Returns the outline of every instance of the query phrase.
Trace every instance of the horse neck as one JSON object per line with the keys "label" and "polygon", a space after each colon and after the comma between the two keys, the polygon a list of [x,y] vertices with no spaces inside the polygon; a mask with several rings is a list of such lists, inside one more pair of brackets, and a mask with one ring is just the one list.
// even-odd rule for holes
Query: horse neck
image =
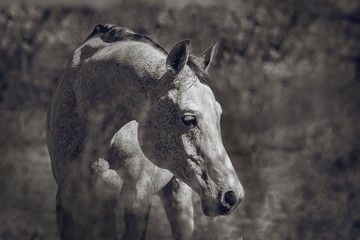
{"label": "horse neck", "polygon": [[118,67],[117,71],[121,76],[117,82],[118,83],[124,97],[119,98],[119,105],[125,106],[127,109],[130,117],[140,122],[148,108],[152,103],[159,96],[166,86],[159,84],[162,80],[163,75],[166,73],[165,60],[166,62],[166,55],[148,44],[135,42],[129,42],[124,44],[124,48],[120,48],[118,54],[116,54],[116,60]]}
{"label": "horse neck", "polygon": [[166,54],[162,52],[154,47],[144,43],[134,42],[121,42],[114,44],[106,44],[95,40],[86,43],[80,48],[75,56],[88,49],[97,49],[89,61],[84,61],[77,64],[77,77],[74,85],[77,90],[82,110],[86,113],[90,111],[100,111],[110,115],[119,115],[115,116],[122,125],[131,120],[140,120],[147,107],[151,104],[153,91],[161,77],[166,72],[165,65]]}

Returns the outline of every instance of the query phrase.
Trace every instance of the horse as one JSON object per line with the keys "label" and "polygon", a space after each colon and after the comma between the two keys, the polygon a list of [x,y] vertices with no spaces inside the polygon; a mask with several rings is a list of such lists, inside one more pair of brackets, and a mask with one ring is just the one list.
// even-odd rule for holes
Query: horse
{"label": "horse", "polygon": [[158,194],[163,203],[171,228],[173,239],[190,239],[194,229],[193,210],[191,193],[193,190],[200,196],[203,213],[208,216],[227,215],[234,211],[244,197],[244,191],[222,142],[220,125],[221,107],[215,98],[210,86],[210,79],[207,72],[218,46],[216,42],[202,54],[198,56],[190,54],[189,40],[180,41],[168,53],[148,37],[137,33],[127,28],[109,24],[100,24],[95,27],[93,31],[75,51],[54,91],[48,107],[46,136],[53,174],[58,187],[56,198],[56,213],[59,232],[62,240],[95,239],[118,240],[117,217],[115,210],[118,204],[124,206],[123,214],[125,223],[122,239],[145,239],[152,195]]}

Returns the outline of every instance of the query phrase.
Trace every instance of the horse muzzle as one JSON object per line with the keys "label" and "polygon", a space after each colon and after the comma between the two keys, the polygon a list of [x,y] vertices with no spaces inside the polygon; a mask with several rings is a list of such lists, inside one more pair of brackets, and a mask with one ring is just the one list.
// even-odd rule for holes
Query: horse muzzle
{"label": "horse muzzle", "polygon": [[208,216],[227,215],[234,211],[240,204],[243,201],[244,197],[244,192],[241,185],[240,189],[236,190],[228,190],[219,192],[218,196],[216,198],[211,201],[207,200],[207,198],[201,198],[201,203],[202,209],[204,214]]}
{"label": "horse muzzle", "polygon": [[220,205],[218,209],[219,216],[220,215],[225,215],[229,214],[242,202],[244,198],[244,194],[237,194],[233,191],[231,190],[229,190],[221,194],[220,201]]}

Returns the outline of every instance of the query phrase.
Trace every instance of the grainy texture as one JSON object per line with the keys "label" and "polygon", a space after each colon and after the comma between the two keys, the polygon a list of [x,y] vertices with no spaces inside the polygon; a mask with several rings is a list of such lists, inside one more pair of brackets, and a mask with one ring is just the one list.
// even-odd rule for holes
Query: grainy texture
{"label": "grainy texture", "polygon": [[[214,91],[223,108],[222,129],[224,142],[245,189],[246,195],[244,204],[228,218],[222,216],[216,228],[207,228],[208,219],[200,215],[199,201],[195,201],[197,221],[196,225],[198,240],[205,236],[204,230],[212,236],[217,229],[219,239],[235,239],[241,236],[245,239],[358,239],[360,234],[360,222],[359,135],[360,50],[359,41],[360,37],[359,2],[354,0],[335,2],[326,0],[320,1],[272,1],[221,1],[221,6],[208,6],[190,5],[182,9],[167,10],[158,5],[140,5],[135,1],[119,4],[102,11],[84,8],[37,8],[17,5],[2,8],[0,15],[1,41],[0,52],[0,100],[0,142],[1,146],[0,175],[0,239],[55,239],[55,183],[52,176],[44,139],[45,110],[50,94],[70,55],[97,23],[108,22],[128,27],[138,32],[145,33],[167,50],[180,39],[192,39],[193,49],[205,49],[216,37],[222,40],[210,74],[214,83]],[[148,235],[150,239],[168,239],[171,233],[163,212],[159,212],[156,206],[152,210]],[[156,199],[154,206],[160,202]]]}

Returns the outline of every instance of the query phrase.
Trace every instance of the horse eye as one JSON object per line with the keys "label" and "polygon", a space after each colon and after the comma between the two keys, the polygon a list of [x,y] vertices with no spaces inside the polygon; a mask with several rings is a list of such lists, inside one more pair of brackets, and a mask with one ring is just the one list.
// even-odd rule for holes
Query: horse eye
{"label": "horse eye", "polygon": [[197,125],[197,121],[195,117],[196,116],[189,115],[185,115],[187,116],[182,117],[182,121],[185,126],[195,126]]}

